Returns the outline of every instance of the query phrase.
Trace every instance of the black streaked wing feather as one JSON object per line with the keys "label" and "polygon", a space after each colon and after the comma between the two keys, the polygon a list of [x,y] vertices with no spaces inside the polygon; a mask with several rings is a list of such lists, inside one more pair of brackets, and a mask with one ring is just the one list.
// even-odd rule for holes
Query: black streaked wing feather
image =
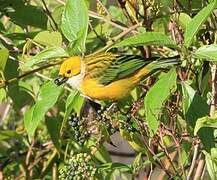
{"label": "black streaked wing feather", "polygon": [[100,83],[106,85],[112,82],[126,77],[129,76],[134,73],[138,70],[143,67],[151,61],[144,61],[144,60],[141,56],[129,55],[120,55],[122,56],[118,56],[115,61],[112,62],[110,66],[106,69],[105,70],[100,79]]}
{"label": "black streaked wing feather", "polygon": [[[98,53],[100,54],[86,56],[84,59],[85,69],[86,74],[84,75],[88,78],[96,78],[102,76],[107,68],[112,64],[112,62],[116,60],[116,58],[118,55],[110,53]],[[115,73],[115,69],[114,72],[112,73]]]}

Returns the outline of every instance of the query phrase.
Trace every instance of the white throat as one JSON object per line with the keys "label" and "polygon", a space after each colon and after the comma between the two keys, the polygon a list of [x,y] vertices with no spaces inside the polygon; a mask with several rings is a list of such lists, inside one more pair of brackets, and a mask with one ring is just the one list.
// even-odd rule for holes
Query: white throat
{"label": "white throat", "polygon": [[77,75],[72,77],[67,80],[67,83],[74,89],[80,90],[82,81],[83,81],[85,74],[85,68],[83,63],[81,63],[81,72]]}

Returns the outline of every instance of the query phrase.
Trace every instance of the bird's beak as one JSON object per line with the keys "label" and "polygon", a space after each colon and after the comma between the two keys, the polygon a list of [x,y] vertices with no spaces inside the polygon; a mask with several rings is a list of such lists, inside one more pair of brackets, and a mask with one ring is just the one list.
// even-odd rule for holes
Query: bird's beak
{"label": "bird's beak", "polygon": [[54,83],[58,86],[59,86],[66,82],[68,79],[67,77],[60,76],[58,77],[54,80]]}

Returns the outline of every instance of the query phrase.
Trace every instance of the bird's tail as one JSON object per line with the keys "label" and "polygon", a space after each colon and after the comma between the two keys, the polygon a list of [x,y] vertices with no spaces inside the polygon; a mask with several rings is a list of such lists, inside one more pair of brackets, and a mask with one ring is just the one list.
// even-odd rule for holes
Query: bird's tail
{"label": "bird's tail", "polygon": [[141,80],[142,79],[143,79],[148,75],[150,75],[150,73],[153,73],[158,70],[167,68],[172,67],[176,65],[181,64],[180,56],[173,56],[175,57],[161,58],[160,58],[150,63],[140,70],[137,75],[137,78]]}

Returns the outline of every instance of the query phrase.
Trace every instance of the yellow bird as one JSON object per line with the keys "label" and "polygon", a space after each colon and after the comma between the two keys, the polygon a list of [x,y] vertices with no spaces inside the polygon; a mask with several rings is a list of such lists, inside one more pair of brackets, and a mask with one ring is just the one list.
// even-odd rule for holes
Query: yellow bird
{"label": "yellow bird", "polygon": [[173,66],[180,63],[179,56],[161,59],[159,58],[153,58],[149,60],[145,60],[143,57],[136,55],[123,55],[115,54],[108,52],[106,53],[101,53],[87,56],[83,58],[79,56],[70,57],[63,62],[60,68],[59,75],[61,76],[55,80],[55,84],[59,85],[65,82],[81,92],[85,96],[93,100],[109,100],[116,101],[121,99],[127,96],[132,89],[142,80],[156,70]]}

